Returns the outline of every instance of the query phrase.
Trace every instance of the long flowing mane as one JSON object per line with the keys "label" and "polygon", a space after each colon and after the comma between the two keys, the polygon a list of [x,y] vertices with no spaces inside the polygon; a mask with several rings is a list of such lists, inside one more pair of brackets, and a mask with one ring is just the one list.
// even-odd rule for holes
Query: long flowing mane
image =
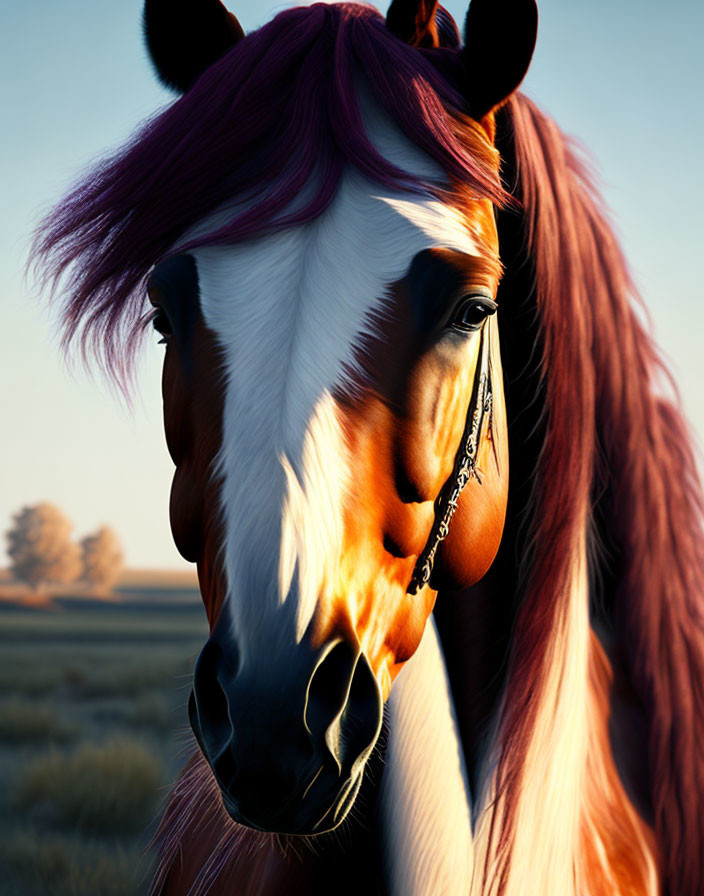
{"label": "long flowing mane", "polygon": [[[665,371],[644,325],[627,267],[587,171],[555,124],[519,93],[497,115],[497,136],[505,185],[496,180],[496,155],[481,126],[466,116],[461,96],[437,68],[439,60],[450,73],[452,51],[422,51],[397,41],[377,12],[354,3],[283,12],[211,67],[185,95],[143,128],[128,145],[96,168],[40,227],[34,260],[69,296],[62,310],[66,343],[76,338],[113,375],[124,378],[145,322],[144,284],[149,272],[193,227],[225,204],[256,195],[259,200],[195,241],[199,244],[231,243],[314,219],[330,205],[345,166],[351,165],[373,181],[458,202],[458,197],[489,197],[498,205],[502,261],[506,270],[500,293],[511,447],[509,521],[515,616],[502,692],[489,806],[493,808],[482,892],[506,891],[520,823],[518,809],[531,777],[530,753],[559,662],[569,655],[575,554],[579,541],[587,543],[590,622],[609,646],[609,661],[620,663],[647,722],[647,776],[652,816],[666,891],[681,896],[704,893],[704,814],[699,803],[704,791],[704,508],[689,436],[676,404],[660,396]],[[160,881],[164,881],[193,832],[219,826],[225,818],[204,763],[196,761],[180,782],[167,813]],[[416,180],[384,159],[368,139],[358,101],[362,83],[404,135],[443,167],[452,189]],[[196,893],[207,891],[235,849],[260,841],[229,826],[215,852],[208,852]],[[285,211],[302,192],[306,199],[290,215]]]}
{"label": "long flowing mane", "polygon": [[[550,647],[565,620],[571,543],[587,516],[590,541],[590,609],[593,622],[604,626],[617,645],[648,722],[647,763],[654,824],[669,893],[698,894],[704,887],[704,816],[700,802],[704,787],[704,657],[702,493],[688,431],[676,406],[657,391],[668,383],[660,358],[641,322],[635,291],[623,257],[586,168],[554,123],[520,94],[506,106],[499,124],[500,147],[512,189],[524,208],[517,258],[501,257],[505,265],[524,269],[525,281],[533,280],[541,357],[539,381],[545,404],[535,416],[542,442],[529,496],[531,525],[521,560],[526,577],[511,649],[511,666],[503,702],[498,787],[510,808],[531,769],[522,767],[522,757],[537,713],[549,663]],[[502,301],[511,307],[510,315],[525,314],[525,299],[509,276],[504,283]],[[509,808],[498,836],[508,862],[515,820]]]}

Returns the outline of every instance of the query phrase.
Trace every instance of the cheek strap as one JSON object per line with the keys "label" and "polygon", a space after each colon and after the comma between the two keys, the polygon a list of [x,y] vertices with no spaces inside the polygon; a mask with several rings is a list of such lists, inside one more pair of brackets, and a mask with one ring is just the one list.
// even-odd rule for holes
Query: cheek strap
{"label": "cheek strap", "polygon": [[442,541],[447,537],[451,520],[457,508],[460,495],[470,479],[474,477],[481,483],[476,467],[484,421],[487,416],[491,427],[492,394],[489,370],[489,340],[486,328],[488,319],[481,326],[479,356],[464,431],[455,459],[452,472],[435,500],[435,518],[426,545],[417,560],[406,592],[413,596],[430,581],[437,551]]}

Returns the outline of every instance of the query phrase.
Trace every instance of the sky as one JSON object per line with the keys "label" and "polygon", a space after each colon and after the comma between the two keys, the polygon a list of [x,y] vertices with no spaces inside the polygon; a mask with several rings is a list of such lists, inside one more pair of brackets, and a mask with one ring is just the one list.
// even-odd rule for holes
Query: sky
{"label": "sky", "polygon": [[[23,274],[32,227],[92,160],[122,143],[141,122],[172,99],[153,76],[141,38],[141,0],[34,0],[2,0],[3,27],[0,36],[0,110],[4,124],[0,151],[0,534],[9,526],[12,514],[25,505],[48,499],[60,506],[75,524],[78,538],[107,523],[118,531],[131,567],[178,568],[187,566],[173,547],[168,522],[168,495],[173,468],[162,435],[160,385],[161,350],[153,338],[146,344],[131,412],[105,384],[77,366],[71,371],[59,355],[55,315]],[[700,47],[704,26],[704,5],[698,0],[672,0],[667,4],[650,0],[539,0],[540,22],[537,50],[523,89],[588,151],[652,322],[653,329],[680,390],[685,411],[700,445],[704,434],[704,302],[699,269],[704,249],[702,147],[704,143],[704,57]],[[247,1],[231,7],[248,32],[290,4]],[[458,21],[464,20],[465,5],[454,1],[444,3]],[[5,562],[4,543],[0,547],[0,566]]]}

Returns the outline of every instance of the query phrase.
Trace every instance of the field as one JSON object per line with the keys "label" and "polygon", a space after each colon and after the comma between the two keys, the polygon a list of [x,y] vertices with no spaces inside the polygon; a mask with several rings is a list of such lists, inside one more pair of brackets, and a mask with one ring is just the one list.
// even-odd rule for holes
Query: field
{"label": "field", "polygon": [[53,599],[48,606],[24,606],[13,592],[0,594],[0,884],[0,896],[138,896],[146,891],[151,866],[146,850],[165,795],[192,747],[185,709],[194,659],[207,636],[205,614],[191,580],[153,577],[125,577],[111,602],[64,594]]}

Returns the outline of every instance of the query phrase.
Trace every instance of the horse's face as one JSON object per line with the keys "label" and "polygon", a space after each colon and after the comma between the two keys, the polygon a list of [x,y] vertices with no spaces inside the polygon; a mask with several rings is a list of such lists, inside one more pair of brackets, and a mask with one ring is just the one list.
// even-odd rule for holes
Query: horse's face
{"label": "horse's face", "polygon": [[[257,826],[289,831],[333,827],[350,803],[381,725],[382,704],[398,671],[418,646],[440,582],[468,585],[480,578],[493,560],[501,536],[507,489],[506,437],[496,317],[492,316],[498,269],[496,229],[490,203],[480,200],[460,210],[414,196],[391,196],[350,173],[331,208],[311,225],[243,245],[200,249],[163,263],[152,277],[150,291],[167,344],[163,383],[167,440],[176,466],[170,514],[177,546],[188,559],[197,560],[213,633],[196,667],[192,722],[236,818]],[[452,472],[472,398],[482,339],[488,339],[494,409],[483,429],[477,479],[469,482],[436,563],[434,581],[414,595],[406,593],[416,561],[430,536],[436,498]]]}
{"label": "horse's face", "polygon": [[[163,381],[166,437],[176,467],[171,500],[172,530],[181,554],[197,563],[212,634],[197,663],[190,712],[193,729],[221,787],[225,806],[235,820],[264,830],[314,834],[337,826],[351,807],[381,726],[383,704],[400,669],[417,648],[440,586],[465,587],[479,580],[491,564],[501,539],[507,496],[507,440],[495,302],[500,267],[493,206],[486,200],[447,201],[386,190],[349,169],[328,209],[309,224],[234,245],[201,247],[173,257],[156,268],[149,284],[156,324],[167,342]],[[481,427],[476,476],[464,488],[447,537],[440,545],[431,583],[409,594],[415,565],[431,537],[437,499],[453,471],[481,373],[489,374],[494,402]],[[371,107],[365,113],[369,136],[386,159],[425,179],[440,180],[444,173]]]}

